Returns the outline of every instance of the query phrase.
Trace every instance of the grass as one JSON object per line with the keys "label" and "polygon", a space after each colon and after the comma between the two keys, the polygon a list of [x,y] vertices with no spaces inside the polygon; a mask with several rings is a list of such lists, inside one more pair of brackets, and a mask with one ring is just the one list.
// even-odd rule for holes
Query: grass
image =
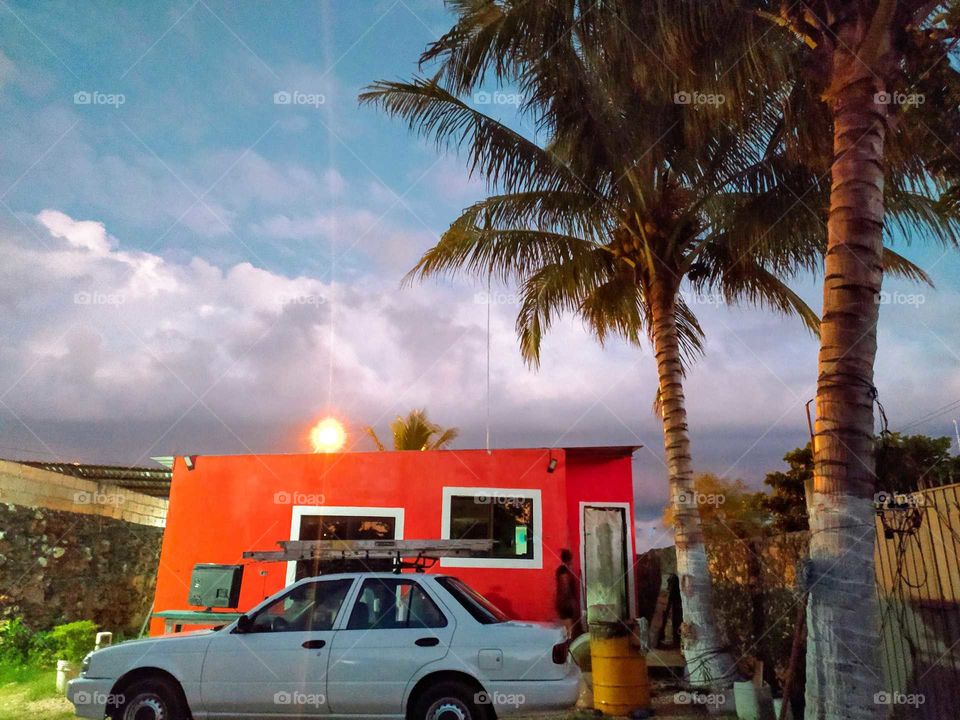
{"label": "grass", "polygon": [[0,720],[68,720],[75,717],[73,707],[66,698],[58,694],[55,687],[56,671],[51,669],[23,666],[0,665]]}

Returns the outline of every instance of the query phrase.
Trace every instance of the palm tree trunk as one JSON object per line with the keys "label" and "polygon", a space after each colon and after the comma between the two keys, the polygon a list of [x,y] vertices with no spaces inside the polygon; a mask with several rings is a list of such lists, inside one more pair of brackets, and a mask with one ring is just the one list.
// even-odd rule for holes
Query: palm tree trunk
{"label": "palm tree trunk", "polygon": [[873,380],[881,270],[886,107],[876,101],[877,78],[847,49],[861,47],[862,31],[849,22],[834,51],[832,106],[834,125],[832,180],[816,405],[814,490],[810,511],[810,541],[806,707],[806,720],[880,718],[890,707],[874,701],[882,686],[877,658],[878,611],[874,571],[875,519],[873,501],[875,490]]}
{"label": "palm tree trunk", "polygon": [[712,688],[728,685],[734,671],[734,661],[727,651],[714,613],[712,589],[694,483],[683,387],[683,377],[675,312],[676,295],[671,289],[654,289],[651,293],[651,309],[654,345],[659,379],[659,402],[664,431],[664,442],[674,520],[675,542],[683,612],[682,648],[691,684]]}

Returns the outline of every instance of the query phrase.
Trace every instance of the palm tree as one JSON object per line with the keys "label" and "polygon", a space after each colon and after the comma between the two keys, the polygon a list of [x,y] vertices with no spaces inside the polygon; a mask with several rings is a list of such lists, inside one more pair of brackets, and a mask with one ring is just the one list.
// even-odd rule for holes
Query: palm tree
{"label": "palm tree", "polygon": [[[444,428],[430,421],[424,409],[416,409],[409,412],[405,417],[399,416],[389,424],[393,439],[393,449],[398,451],[411,450],[416,451],[437,450],[447,448],[458,436],[460,431],[456,428]],[[386,447],[380,439],[372,425],[364,428],[380,451],[385,451]]]}
{"label": "palm tree", "polygon": [[[954,62],[960,34],[960,3],[913,0],[820,0],[795,3],[761,3],[761,12],[791,33],[799,60],[786,109],[797,127],[798,151],[823,158],[825,174],[831,177],[823,307],[816,402],[814,493],[810,509],[811,530],[806,703],[808,718],[865,718],[882,716],[884,708],[872,700],[880,686],[876,639],[878,615],[874,574],[874,494],[876,490],[874,403],[878,397],[873,378],[883,265],[885,219],[910,205],[913,216],[926,214],[935,231],[928,236],[947,245],[958,245],[957,216],[960,205],[960,78]],[[891,197],[890,186],[898,187],[900,197]]]}
{"label": "palm tree", "polygon": [[[768,103],[715,141],[691,142],[702,117],[673,102],[674,87],[640,94],[630,78],[560,40],[527,69],[529,106],[553,132],[541,146],[470,107],[436,80],[376,84],[360,99],[377,104],[442,143],[465,140],[472,165],[502,191],[468,208],[414,268],[415,277],[462,270],[520,283],[523,299],[517,321],[522,354],[529,363],[538,363],[541,339],[560,312],[578,312],[601,341],[616,333],[637,344],[649,337],[656,353],[659,382],[657,401],[662,419],[686,625],[684,649],[692,681],[702,685],[726,683],[735,668],[714,619],[711,585],[697,506],[681,499],[695,497],[683,382],[685,367],[702,349],[702,333],[693,312],[680,294],[681,281],[688,280],[696,292],[720,292],[730,301],[750,300],[798,315],[813,330],[817,317],[777,277],[800,267],[813,267],[819,252],[802,217],[773,244],[767,235],[757,194],[744,187],[731,188],[731,178],[761,172],[758,153],[771,126]],[[467,93],[475,80],[456,80],[473,70],[457,67],[461,55],[476,63],[477,53],[460,47],[458,37],[479,37],[471,13],[426,55],[447,57],[444,71],[453,87]],[[770,203],[786,209],[787,195],[771,174],[754,180]],[[518,5],[522,13],[536,3]]]}
{"label": "palm tree", "polygon": [[[680,288],[721,294],[729,302],[751,302],[796,315],[813,331],[817,317],[782,281],[798,271],[816,269],[824,246],[822,219],[796,202],[796,193],[822,198],[827,190],[810,171],[789,159],[779,133],[780,108],[775,94],[745,93],[734,114],[722,106],[693,107],[675,102],[676,83],[640,56],[668,57],[677,52],[666,15],[691,10],[678,2],[660,4],[660,11],[607,23],[578,14],[572,1],[558,14],[557,4],[477,2],[453,2],[460,14],[459,23],[424,54],[424,60],[441,60],[437,77],[374,84],[360,98],[406,120],[411,128],[445,146],[465,147],[472,170],[484,176],[496,193],[466,209],[410,273],[416,278],[461,271],[519,283],[523,298],[517,320],[522,355],[533,365],[538,362],[541,338],[561,312],[578,313],[601,342],[615,334],[639,344],[648,337],[654,346],[659,378],[657,400],[663,426],[686,625],[684,649],[692,682],[706,685],[724,682],[734,670],[713,617],[712,594],[697,506],[680,499],[695,497],[683,383],[685,367],[702,349],[702,331]],[[460,97],[476,88],[489,72],[505,82],[517,82],[527,99],[523,110],[536,121],[544,140],[538,143],[468,105]],[[700,59],[729,50],[706,33],[683,52]],[[891,252],[887,258],[899,272],[921,278],[920,271]]]}

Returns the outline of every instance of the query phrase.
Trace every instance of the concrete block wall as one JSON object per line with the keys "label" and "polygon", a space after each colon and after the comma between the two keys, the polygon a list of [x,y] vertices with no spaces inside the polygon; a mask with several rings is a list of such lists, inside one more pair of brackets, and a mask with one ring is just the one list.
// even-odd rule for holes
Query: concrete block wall
{"label": "concrete block wall", "polygon": [[108,484],[99,483],[0,459],[0,503],[39,508],[111,518],[135,524],[159,527],[165,527],[168,504],[167,500]]}

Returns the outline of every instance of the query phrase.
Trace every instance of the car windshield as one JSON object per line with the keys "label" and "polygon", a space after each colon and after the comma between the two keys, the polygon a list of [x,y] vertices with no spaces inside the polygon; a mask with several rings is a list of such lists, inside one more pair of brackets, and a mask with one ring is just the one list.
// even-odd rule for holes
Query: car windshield
{"label": "car windshield", "polygon": [[483,624],[490,624],[506,622],[510,619],[503,612],[484,597],[457,578],[444,576],[437,578],[437,582],[469,612],[474,619]]}

